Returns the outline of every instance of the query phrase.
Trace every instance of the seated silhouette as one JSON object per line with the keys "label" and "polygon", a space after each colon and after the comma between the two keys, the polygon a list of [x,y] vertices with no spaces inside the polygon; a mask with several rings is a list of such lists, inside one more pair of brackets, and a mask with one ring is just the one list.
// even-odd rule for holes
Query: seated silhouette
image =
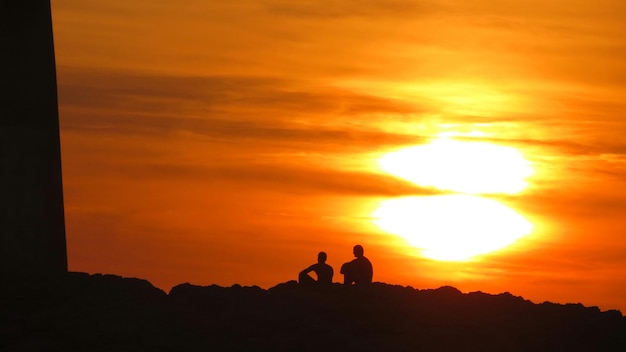
{"label": "seated silhouette", "polygon": [[[320,252],[318,255],[318,262],[301,271],[299,275],[299,280],[298,280],[300,284],[331,284],[334,272],[332,267],[325,263],[327,256],[325,252]],[[312,271],[315,272],[317,276],[317,280],[316,280],[308,274]]]}
{"label": "seated silhouette", "polygon": [[371,283],[373,276],[373,268],[371,262],[363,255],[364,251],[362,245],[355,245],[353,249],[353,253],[356,258],[349,262],[342,265],[340,273],[344,275],[344,284],[349,285],[354,284],[358,285]]}

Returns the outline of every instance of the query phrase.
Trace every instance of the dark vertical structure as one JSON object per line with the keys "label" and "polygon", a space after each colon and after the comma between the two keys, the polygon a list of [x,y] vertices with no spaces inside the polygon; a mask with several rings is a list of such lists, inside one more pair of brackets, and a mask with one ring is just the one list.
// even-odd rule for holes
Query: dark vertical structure
{"label": "dark vertical structure", "polygon": [[1,0],[0,5],[0,211],[0,255],[2,275],[47,275],[67,272],[67,261],[62,182],[56,76],[50,0]]}

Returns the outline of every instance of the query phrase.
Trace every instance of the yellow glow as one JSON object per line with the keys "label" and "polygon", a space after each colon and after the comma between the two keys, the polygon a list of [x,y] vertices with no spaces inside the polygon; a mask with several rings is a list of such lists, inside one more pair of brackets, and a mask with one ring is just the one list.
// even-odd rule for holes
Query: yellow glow
{"label": "yellow glow", "polygon": [[411,147],[386,154],[378,161],[380,166],[384,171],[422,186],[430,187],[462,193],[477,194],[498,193],[515,194],[521,192],[527,185],[525,179],[534,173],[530,164],[519,151],[513,148],[482,142],[466,142],[442,138],[425,145]]}
{"label": "yellow glow", "polygon": [[354,79],[343,79],[334,85],[353,91],[377,94],[408,102],[419,101],[422,107],[427,106],[431,113],[462,116],[497,116],[513,111],[528,110],[531,104],[523,95],[513,93],[514,87],[504,87],[500,79],[496,78],[493,82],[486,80],[473,80],[467,78],[462,81],[445,79],[441,80],[421,81],[419,85],[411,81],[390,81]]}
{"label": "yellow glow", "polygon": [[478,255],[498,250],[510,245],[520,238],[531,233],[533,225],[512,209],[494,200],[470,195],[442,195],[444,196],[408,197],[383,201],[378,209],[373,213],[375,224],[386,232],[401,236],[421,251],[422,256],[433,259],[451,261],[464,261]]}

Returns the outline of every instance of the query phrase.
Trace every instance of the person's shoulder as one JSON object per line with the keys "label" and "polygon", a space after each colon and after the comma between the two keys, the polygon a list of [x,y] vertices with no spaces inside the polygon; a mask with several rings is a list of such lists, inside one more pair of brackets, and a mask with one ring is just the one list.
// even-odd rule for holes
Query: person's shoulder
{"label": "person's shoulder", "polygon": [[311,266],[312,268],[321,269],[330,267],[331,266],[326,263],[316,263]]}

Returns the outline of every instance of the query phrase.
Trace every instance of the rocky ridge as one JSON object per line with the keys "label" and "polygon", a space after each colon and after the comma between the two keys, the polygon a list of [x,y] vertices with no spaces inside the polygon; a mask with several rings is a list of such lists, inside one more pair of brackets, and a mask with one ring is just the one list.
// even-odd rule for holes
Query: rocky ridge
{"label": "rocky ridge", "polygon": [[229,287],[192,285],[187,283],[176,286],[167,294],[145,280],[102,274],[69,273],[61,277],[41,279],[13,279],[2,289],[0,325],[0,351],[60,350],[119,351],[175,351],[179,350],[254,351],[380,351],[384,350],[407,351],[626,351],[626,320],[618,310],[601,311],[596,307],[586,307],[580,304],[533,303],[507,292],[495,295],[479,292],[463,293],[450,285],[432,290],[377,283],[362,287],[335,284],[322,287],[304,287],[292,281],[267,289],[236,285]]}

